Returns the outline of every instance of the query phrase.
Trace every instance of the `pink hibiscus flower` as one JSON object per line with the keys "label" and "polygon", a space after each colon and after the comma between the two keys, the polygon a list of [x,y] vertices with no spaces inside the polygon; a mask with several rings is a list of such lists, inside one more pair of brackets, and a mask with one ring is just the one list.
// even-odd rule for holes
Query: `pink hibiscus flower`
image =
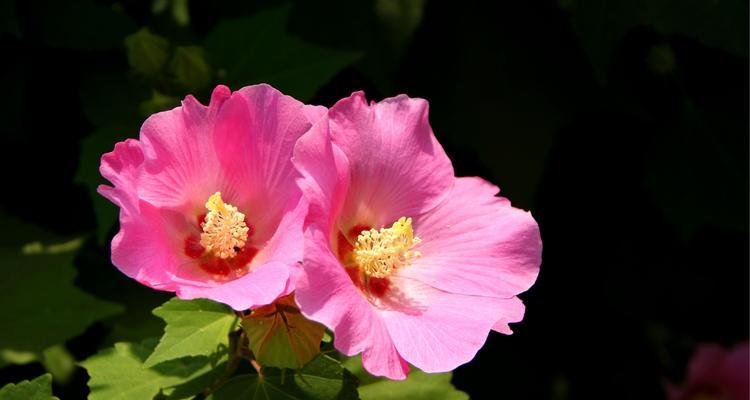
{"label": "pink hibiscus flower", "polygon": [[667,395],[670,400],[746,400],[750,398],[750,348],[747,341],[728,350],[717,344],[703,344],[698,347],[689,364],[684,386],[678,386],[667,384]]}
{"label": "pink hibiscus flower", "polygon": [[451,163],[429,128],[427,101],[400,96],[369,105],[361,92],[338,102],[296,145],[293,161],[304,177],[299,181],[311,205],[306,223],[304,261],[295,296],[304,316],[327,325],[335,334],[335,348],[349,356],[362,352],[363,365],[370,373],[396,379],[405,379],[409,369],[407,362],[427,372],[445,372],[471,360],[492,330],[510,334],[508,323],[522,320],[525,308],[516,295],[528,289],[536,279],[541,261],[541,242],[537,224],[529,213],[512,207],[507,199],[496,197],[499,189],[479,178],[455,178]]}
{"label": "pink hibiscus flower", "polygon": [[305,105],[267,85],[244,87],[232,94],[226,86],[218,86],[213,92],[209,106],[204,106],[191,96],[186,97],[181,107],[152,115],[141,127],[140,140],[130,139],[116,144],[114,151],[103,155],[100,171],[114,186],[99,186],[98,192],[120,207],[120,230],[112,241],[112,262],[125,274],[152,288],[175,292],[182,299],[206,298],[225,303],[238,310],[270,304],[276,297],[292,292],[294,269],[302,257],[303,243],[302,228],[307,206],[295,181],[297,173],[290,161],[295,142],[326,112],[326,108]]}

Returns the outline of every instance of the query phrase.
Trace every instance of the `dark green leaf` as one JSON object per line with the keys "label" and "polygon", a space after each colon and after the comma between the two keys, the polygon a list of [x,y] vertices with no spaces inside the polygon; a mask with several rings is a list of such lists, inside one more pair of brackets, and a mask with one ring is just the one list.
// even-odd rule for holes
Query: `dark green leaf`
{"label": "dark green leaf", "polygon": [[73,285],[76,272],[72,264],[74,251],[81,242],[77,240],[56,245],[44,246],[39,243],[34,243],[25,247],[23,251],[4,249],[0,250],[0,257],[4,262],[4,277],[0,285],[0,303],[4,305],[0,311],[0,319],[9,323],[8,329],[0,329],[0,345],[3,349],[39,353],[53,345],[61,343],[81,333],[93,322],[116,314],[122,311],[122,307],[117,304],[100,300],[82,291]]}
{"label": "dark green leaf", "polygon": [[52,395],[52,390],[51,385],[52,379],[50,374],[45,374],[31,381],[25,380],[16,384],[11,383],[6,385],[0,389],[0,400],[54,400],[59,398]]}
{"label": "dark green leaf", "polygon": [[356,379],[336,361],[326,356],[319,356],[302,369],[297,372],[272,368],[262,370],[262,375],[251,374],[236,376],[230,380],[209,398],[215,400],[234,400],[238,399],[257,400],[293,399],[334,400],[358,399],[356,388]]}
{"label": "dark green leaf", "polygon": [[18,23],[17,17],[15,0],[0,0],[0,34],[7,33],[11,34],[17,37],[21,36],[20,27]]}
{"label": "dark green leaf", "polygon": [[180,26],[185,26],[189,25],[190,21],[190,16],[189,11],[188,0],[172,0],[172,15],[175,22]]}
{"label": "dark green leaf", "polygon": [[613,53],[629,30],[637,26],[648,26],[663,34],[676,34],[694,38],[709,46],[720,48],[737,55],[747,57],[748,41],[747,35],[741,34],[747,22],[747,3],[739,0],[637,0],[633,1],[625,0],[602,1],[594,0],[571,0],[560,3],[569,11],[572,23],[600,79],[604,81]]}
{"label": "dark green leaf", "polygon": [[127,51],[127,55],[130,66],[137,73],[147,76],[156,76],[160,74],[169,56],[169,42],[164,38],[158,35],[151,33],[148,28],[143,27],[138,31],[126,37],[124,41]]}
{"label": "dark green leaf", "polygon": [[211,83],[212,73],[210,66],[207,61],[204,49],[199,46],[178,46],[175,50],[175,52],[169,68],[179,84],[191,90],[197,90],[205,88]]}
{"label": "dark green leaf", "polygon": [[79,95],[84,113],[88,120],[97,127],[121,127],[136,130],[141,120],[138,104],[149,97],[151,90],[139,83],[125,78],[126,70],[115,70],[91,73],[82,81]]}
{"label": "dark green leaf", "polygon": [[123,128],[111,127],[103,127],[81,141],[81,149],[78,169],[74,181],[86,186],[91,197],[97,222],[97,238],[100,244],[104,243],[110,230],[119,215],[117,206],[97,193],[96,189],[99,185],[108,183],[99,173],[100,160],[102,155],[113,150],[115,143],[134,134]]}
{"label": "dark green leaf", "polygon": [[359,53],[337,51],[309,44],[287,34],[285,29],[290,11],[287,7],[257,13],[250,17],[220,22],[209,35],[206,40],[206,47],[211,57],[212,63],[218,71],[218,79],[234,88],[257,83],[269,83],[284,92],[304,101],[312,97],[316,91],[339,71],[359,58]]}
{"label": "dark green leaf", "polygon": [[84,50],[105,50],[120,47],[124,37],[135,30],[135,26],[133,22],[126,14],[111,7],[91,0],[46,0],[48,1],[31,2],[32,8],[32,17],[37,28],[36,33],[43,42],[54,47]]}

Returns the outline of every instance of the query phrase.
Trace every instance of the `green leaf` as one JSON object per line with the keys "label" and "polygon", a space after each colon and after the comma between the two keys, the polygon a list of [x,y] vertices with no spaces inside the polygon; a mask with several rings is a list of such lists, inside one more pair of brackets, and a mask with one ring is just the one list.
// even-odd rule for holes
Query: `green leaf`
{"label": "green leaf", "polygon": [[67,384],[73,376],[76,366],[76,361],[70,352],[62,345],[55,345],[43,351],[41,363],[49,373],[51,373],[55,382],[63,384]]}
{"label": "green leaf", "polygon": [[248,338],[250,347],[256,359],[261,366],[267,366],[283,368],[301,368],[316,356],[320,351],[320,345],[325,329],[323,325],[307,319],[301,314],[294,301],[292,296],[284,296],[273,304],[254,310],[251,316],[243,319],[241,324]]}
{"label": "green leaf", "polygon": [[32,26],[36,27],[35,35],[44,43],[53,47],[83,50],[106,50],[116,48],[120,46],[124,37],[136,29],[135,23],[123,12],[118,11],[113,7],[100,4],[92,0],[47,0],[30,2]]}
{"label": "green leaf", "polygon": [[179,84],[191,90],[198,90],[206,87],[211,83],[212,75],[211,68],[207,61],[204,49],[199,46],[178,46],[175,50],[173,58],[170,65],[170,70]]}
{"label": "green leaf", "polygon": [[426,0],[375,0],[375,12],[393,46],[400,51],[404,50],[408,44],[414,32],[421,22]]}
{"label": "green leaf", "polygon": [[99,244],[103,244],[118,215],[118,208],[95,191],[100,184],[108,183],[99,173],[100,160],[102,155],[113,150],[115,143],[130,137],[137,137],[139,125],[142,121],[138,104],[148,97],[149,91],[142,85],[124,78],[126,72],[116,70],[89,74],[82,83],[79,95],[84,113],[89,121],[97,127],[93,133],[82,140],[78,166],[73,182],[85,185],[90,194],[97,223],[96,235]]}
{"label": "green leaf", "polygon": [[52,388],[51,386],[52,378],[50,374],[44,374],[31,381],[25,380],[16,384],[11,383],[6,385],[0,389],[0,400],[57,400],[58,398],[52,395]]}
{"label": "green leaf", "polygon": [[187,26],[190,22],[190,18],[188,0],[172,0],[172,16],[175,22],[180,26]]}
{"label": "green leaf", "polygon": [[127,55],[130,66],[137,73],[147,76],[157,76],[161,73],[163,68],[169,57],[169,42],[164,38],[158,35],[152,33],[145,27],[125,38],[124,42],[127,49]]}
{"label": "green leaf", "polygon": [[742,57],[747,57],[748,41],[747,35],[737,33],[744,31],[747,23],[748,3],[740,0],[615,0],[610,1],[588,0],[568,0],[560,3],[570,14],[571,22],[582,43],[600,80],[604,80],[613,54],[627,33],[636,26],[648,26],[663,34],[669,35],[676,34],[694,38],[709,46],[716,47]]}
{"label": "green leaf", "polygon": [[350,399],[358,399],[356,388],[356,379],[335,360],[327,356],[319,356],[302,369],[297,372],[272,368],[262,370],[262,375],[253,374],[241,375],[232,378],[208,398],[213,400],[260,399],[272,400],[277,399],[345,400]]}
{"label": "green leaf", "polygon": [[203,299],[187,301],[174,298],[154,310],[154,314],[166,322],[165,332],[154,352],[149,356],[145,363],[145,367],[151,367],[162,362],[188,356],[213,356],[224,351],[228,348],[229,333],[237,326],[237,318],[231,310],[225,305]]}
{"label": "green leaf", "polygon": [[683,239],[687,241],[694,235],[707,227],[719,227],[740,232],[747,228],[746,219],[742,215],[747,215],[748,194],[746,187],[749,172],[744,167],[747,158],[744,127],[737,126],[722,113],[704,111],[686,103],[679,118],[664,125],[666,129],[653,139],[645,160],[646,164],[645,186],[649,189],[655,205],[661,208],[662,215],[674,226]]}
{"label": "green leaf", "polygon": [[138,344],[126,343],[116,343],[113,348],[105,349],[81,363],[90,376],[88,385],[91,390],[88,400],[114,400],[151,399],[161,392],[171,399],[184,398],[195,394],[215,379],[215,373],[223,370],[222,365],[216,367],[205,357],[193,357],[169,361],[150,369],[143,366],[143,362],[156,346],[156,339],[148,339]]}
{"label": "green leaf", "polygon": [[79,95],[83,111],[88,120],[97,127],[118,127],[136,130],[142,121],[138,113],[139,109],[138,104],[151,95],[151,90],[140,82],[125,78],[128,72],[124,69],[112,69],[114,70],[100,71],[87,73],[81,84]]}
{"label": "green leaf", "polygon": [[348,358],[343,364],[346,368],[359,378],[361,383],[358,389],[361,400],[468,400],[469,396],[464,392],[457,390],[451,383],[452,373],[427,374],[413,367],[406,380],[396,381],[375,377],[367,373],[362,367],[361,356]]}
{"label": "green leaf", "polygon": [[39,243],[33,243],[24,247],[24,251],[8,249],[0,249],[0,258],[5,262],[2,282],[0,282],[0,320],[5,321],[9,324],[7,329],[0,330],[0,348],[12,350],[16,352],[32,352],[37,354],[54,345],[59,344],[82,333],[92,322],[117,314],[122,311],[122,307],[117,304],[100,300],[80,290],[73,284],[76,273],[73,264],[74,249],[81,243],[76,240],[56,245],[44,246]]}
{"label": "green leaf", "polygon": [[287,34],[286,27],[289,14],[289,7],[283,7],[261,12],[249,17],[220,22],[208,36],[205,43],[213,64],[217,69],[218,78],[234,88],[257,83],[268,83],[282,91],[304,101],[310,99],[318,89],[342,69],[360,58],[360,53],[337,51],[309,44]]}

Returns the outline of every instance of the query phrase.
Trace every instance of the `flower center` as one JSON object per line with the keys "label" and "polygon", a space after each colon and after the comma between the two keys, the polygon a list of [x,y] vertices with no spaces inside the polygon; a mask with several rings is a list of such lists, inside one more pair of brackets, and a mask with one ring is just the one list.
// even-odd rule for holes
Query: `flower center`
{"label": "flower center", "polygon": [[420,242],[419,238],[414,236],[411,218],[402,217],[389,228],[363,230],[358,236],[353,251],[353,258],[355,262],[367,277],[384,278],[400,267],[410,265],[412,260],[420,256],[419,251],[411,251],[412,247]]}
{"label": "flower center", "polygon": [[248,233],[249,229],[245,222],[245,215],[239,211],[235,206],[223,202],[220,192],[216,192],[208,200],[205,205],[208,210],[204,222],[201,223],[202,231],[200,238],[200,243],[206,250],[223,259],[233,258],[244,247],[248,238]]}

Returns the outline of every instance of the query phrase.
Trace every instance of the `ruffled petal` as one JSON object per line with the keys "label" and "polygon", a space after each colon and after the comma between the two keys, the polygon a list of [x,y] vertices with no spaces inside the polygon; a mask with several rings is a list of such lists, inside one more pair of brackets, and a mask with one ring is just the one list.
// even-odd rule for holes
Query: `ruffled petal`
{"label": "ruffled petal", "polygon": [[225,101],[230,97],[230,90],[224,86],[218,86],[213,93],[210,106],[202,106],[193,96],[187,96],[180,107],[152,115],[143,124],[140,134],[141,145],[145,156],[144,166],[145,172],[141,176],[138,192],[139,197],[158,207],[183,207],[188,204],[199,205],[218,189],[218,183],[222,176],[219,169],[218,157],[214,147],[214,124],[216,115]]}
{"label": "ruffled petal", "polygon": [[329,113],[331,136],[334,144],[340,148],[348,159],[351,172],[350,186],[340,220],[353,224],[365,223],[372,226],[390,225],[401,216],[417,215],[432,208],[444,198],[452,184],[453,172],[451,162],[434,136],[428,120],[428,103],[421,99],[411,99],[403,95],[368,105],[362,92],[358,92],[334,104]]}
{"label": "ruffled petal", "polygon": [[523,318],[525,313],[525,307],[522,301],[517,297],[511,297],[513,298],[506,299],[500,312],[498,321],[492,326],[492,330],[508,335],[512,334],[513,332],[508,323],[520,322]]}
{"label": "ruffled petal", "polygon": [[105,154],[101,157],[100,172],[104,178],[108,179],[114,186],[100,185],[97,189],[98,193],[111,201],[122,209],[131,213],[136,213],[138,209],[137,186],[137,181],[144,158],[139,142],[134,139],[128,139],[122,142],[116,143],[113,151]]}
{"label": "ruffled petal", "polygon": [[404,359],[416,367],[426,372],[444,372],[449,371],[471,360],[484,343],[497,318],[506,308],[513,307],[513,299],[508,300],[491,297],[471,296],[448,293],[439,290],[415,280],[391,276],[392,295],[393,299],[384,299],[384,306],[379,312],[398,351]]}
{"label": "ruffled petal", "polygon": [[120,230],[112,240],[111,251],[112,263],[125,274],[145,285],[159,290],[174,291],[177,287],[173,279],[178,269],[185,261],[181,254],[179,243],[176,241],[177,235],[170,217],[163,211],[144,201],[140,201],[137,214],[133,214],[125,209],[121,209],[120,222]]}
{"label": "ruffled petal", "polygon": [[413,264],[399,271],[399,275],[417,280],[443,291],[462,294],[510,298],[528,289],[535,281],[539,272],[542,245],[538,225],[529,212],[512,207],[507,199],[495,196],[499,189],[479,178],[456,178],[454,187],[446,201],[424,215],[414,217],[415,234],[423,240],[414,248],[422,254]]}

